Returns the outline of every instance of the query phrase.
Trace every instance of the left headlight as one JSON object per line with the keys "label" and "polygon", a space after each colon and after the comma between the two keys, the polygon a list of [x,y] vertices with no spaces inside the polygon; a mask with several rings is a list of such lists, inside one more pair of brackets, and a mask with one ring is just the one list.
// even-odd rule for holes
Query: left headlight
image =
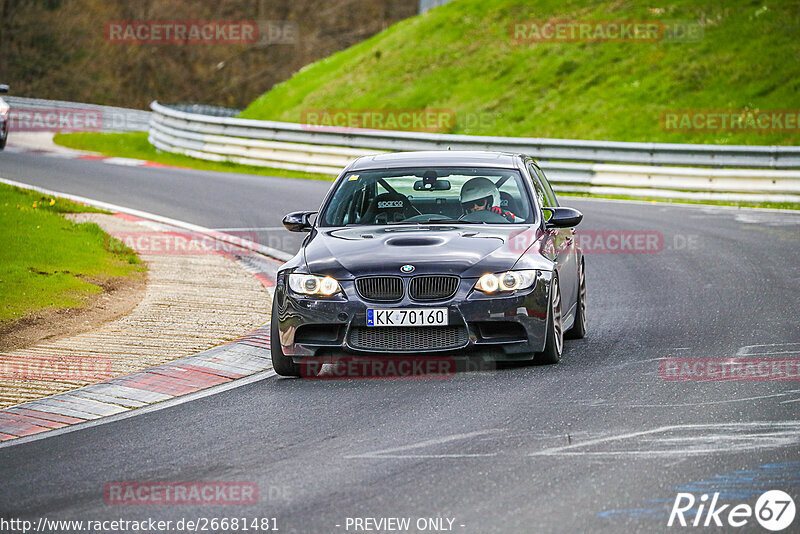
{"label": "left headlight", "polygon": [[537,270],[521,270],[517,271],[510,271],[499,273],[488,273],[480,277],[475,285],[475,289],[488,294],[511,291],[521,290],[529,288],[535,284],[537,275]]}
{"label": "left headlight", "polygon": [[329,276],[321,276],[293,273],[289,275],[289,288],[296,293],[306,295],[312,295],[331,296],[342,290],[337,280]]}

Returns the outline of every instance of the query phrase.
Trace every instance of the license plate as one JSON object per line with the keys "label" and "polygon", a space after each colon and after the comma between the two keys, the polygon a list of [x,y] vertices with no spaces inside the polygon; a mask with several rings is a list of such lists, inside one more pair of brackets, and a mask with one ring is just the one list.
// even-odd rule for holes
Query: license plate
{"label": "license plate", "polygon": [[426,308],[422,309],[367,309],[367,326],[446,326],[448,323],[448,312],[447,308]]}

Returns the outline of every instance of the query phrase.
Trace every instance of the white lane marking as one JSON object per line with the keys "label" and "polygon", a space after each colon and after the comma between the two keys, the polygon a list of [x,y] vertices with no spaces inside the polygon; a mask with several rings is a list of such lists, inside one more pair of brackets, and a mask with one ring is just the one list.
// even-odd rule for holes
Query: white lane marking
{"label": "white lane marking", "polygon": [[277,375],[274,370],[267,370],[242,378],[238,379],[189,394],[154,403],[144,407],[132,409],[118,414],[104,417],[28,436],[21,437],[4,442],[0,442],[0,449],[49,438],[68,433],[79,431],[101,425],[162,410],[168,408],[207,397],[269,378]]}
{"label": "white lane marking", "polygon": [[713,401],[707,401],[692,403],[685,403],[679,404],[675,403],[665,404],[625,404],[626,407],[635,408],[656,408],[679,407],[688,407],[710,405],[715,405],[732,403],[766,399],[769,398],[784,397],[788,395],[798,393],[798,390],[791,390],[786,392],[743,398],[728,399]]}
{"label": "white lane marking", "polygon": [[137,166],[142,166],[148,163],[146,160],[128,158],[120,157],[109,157],[104,159],[98,160],[103,163],[124,166],[136,167]]}
{"label": "white lane marking", "polygon": [[496,456],[498,453],[477,454],[465,453],[441,454],[393,454],[399,452],[413,450],[448,443],[453,441],[469,439],[475,437],[502,433],[503,429],[489,429],[467,433],[450,435],[445,437],[432,439],[412,444],[361,454],[344,456],[347,459],[361,459],[366,458],[373,459],[396,458],[463,458]]}
{"label": "white lane marking", "polygon": [[[759,422],[670,425],[648,430],[608,436],[570,445],[554,447],[530,453],[529,456],[636,456],[649,457],[682,456],[738,452],[755,449],[791,446],[800,443],[800,421]],[[610,447],[616,442],[625,445],[627,440],[634,440],[631,448],[599,450],[584,450],[591,447],[606,445]],[[672,437],[677,432],[685,432],[684,436]],[[689,435],[693,431],[699,431],[698,435]],[[662,438],[658,434],[668,434]]]}
{"label": "white lane marking", "polygon": [[[0,183],[36,191],[48,195],[61,197],[110,211],[123,213],[152,220],[184,229],[216,237],[223,241],[227,241],[223,232],[216,232],[209,228],[139,210],[129,208],[80,196],[51,190],[16,181],[0,178]],[[287,261],[292,258],[292,254],[257,243],[251,243],[247,246],[260,253],[283,261]],[[233,243],[242,245],[244,240],[235,236],[229,236]]]}
{"label": "white lane marking", "polygon": [[[794,342],[784,342],[782,343],[763,344],[742,346],[737,352],[737,356],[749,356],[762,355],[783,354],[800,353],[800,343]],[[784,348],[787,350],[779,350]]]}

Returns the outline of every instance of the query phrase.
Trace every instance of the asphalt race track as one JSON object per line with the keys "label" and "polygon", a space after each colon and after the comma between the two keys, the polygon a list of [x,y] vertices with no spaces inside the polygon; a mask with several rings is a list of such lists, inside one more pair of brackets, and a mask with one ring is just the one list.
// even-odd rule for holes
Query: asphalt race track
{"label": "asphalt race track", "polygon": [[[453,532],[601,532],[668,531],[667,518],[678,491],[721,493],[720,502],[754,504],[754,496],[770,489],[783,489],[800,504],[800,384],[797,380],[669,381],[660,376],[661,358],[800,357],[800,330],[797,307],[800,300],[800,214],[561,198],[563,204],[578,208],[586,215],[580,229],[611,244],[607,236],[628,231],[658,233],[661,245],[657,249],[628,253],[586,252],[589,330],[585,340],[567,341],[563,361],[556,366],[508,368],[464,373],[438,380],[303,380],[272,377],[191,402],[70,433],[0,449],[0,516],[32,519],[194,519],[202,517],[276,517],[280,532],[347,532],[347,517],[451,518]],[[317,208],[329,183],[171,169],[132,168],[22,154],[1,153],[0,176],[215,228],[275,228],[286,211]],[[260,487],[258,504],[246,506],[121,506],[105,504],[103,486],[112,481],[212,481],[252,481]],[[299,243],[289,232],[262,230],[258,236],[270,246],[293,252]],[[752,518],[745,532],[760,529]]]}

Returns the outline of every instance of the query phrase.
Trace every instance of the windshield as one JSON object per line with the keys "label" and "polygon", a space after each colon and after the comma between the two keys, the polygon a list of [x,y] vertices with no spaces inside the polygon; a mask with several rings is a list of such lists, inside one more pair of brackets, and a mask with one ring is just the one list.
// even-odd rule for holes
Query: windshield
{"label": "windshield", "polygon": [[519,172],[514,169],[464,168],[435,168],[396,169],[348,173],[341,181],[320,219],[321,226],[376,225],[458,222],[468,224],[509,224],[529,222],[532,215],[528,194]]}

